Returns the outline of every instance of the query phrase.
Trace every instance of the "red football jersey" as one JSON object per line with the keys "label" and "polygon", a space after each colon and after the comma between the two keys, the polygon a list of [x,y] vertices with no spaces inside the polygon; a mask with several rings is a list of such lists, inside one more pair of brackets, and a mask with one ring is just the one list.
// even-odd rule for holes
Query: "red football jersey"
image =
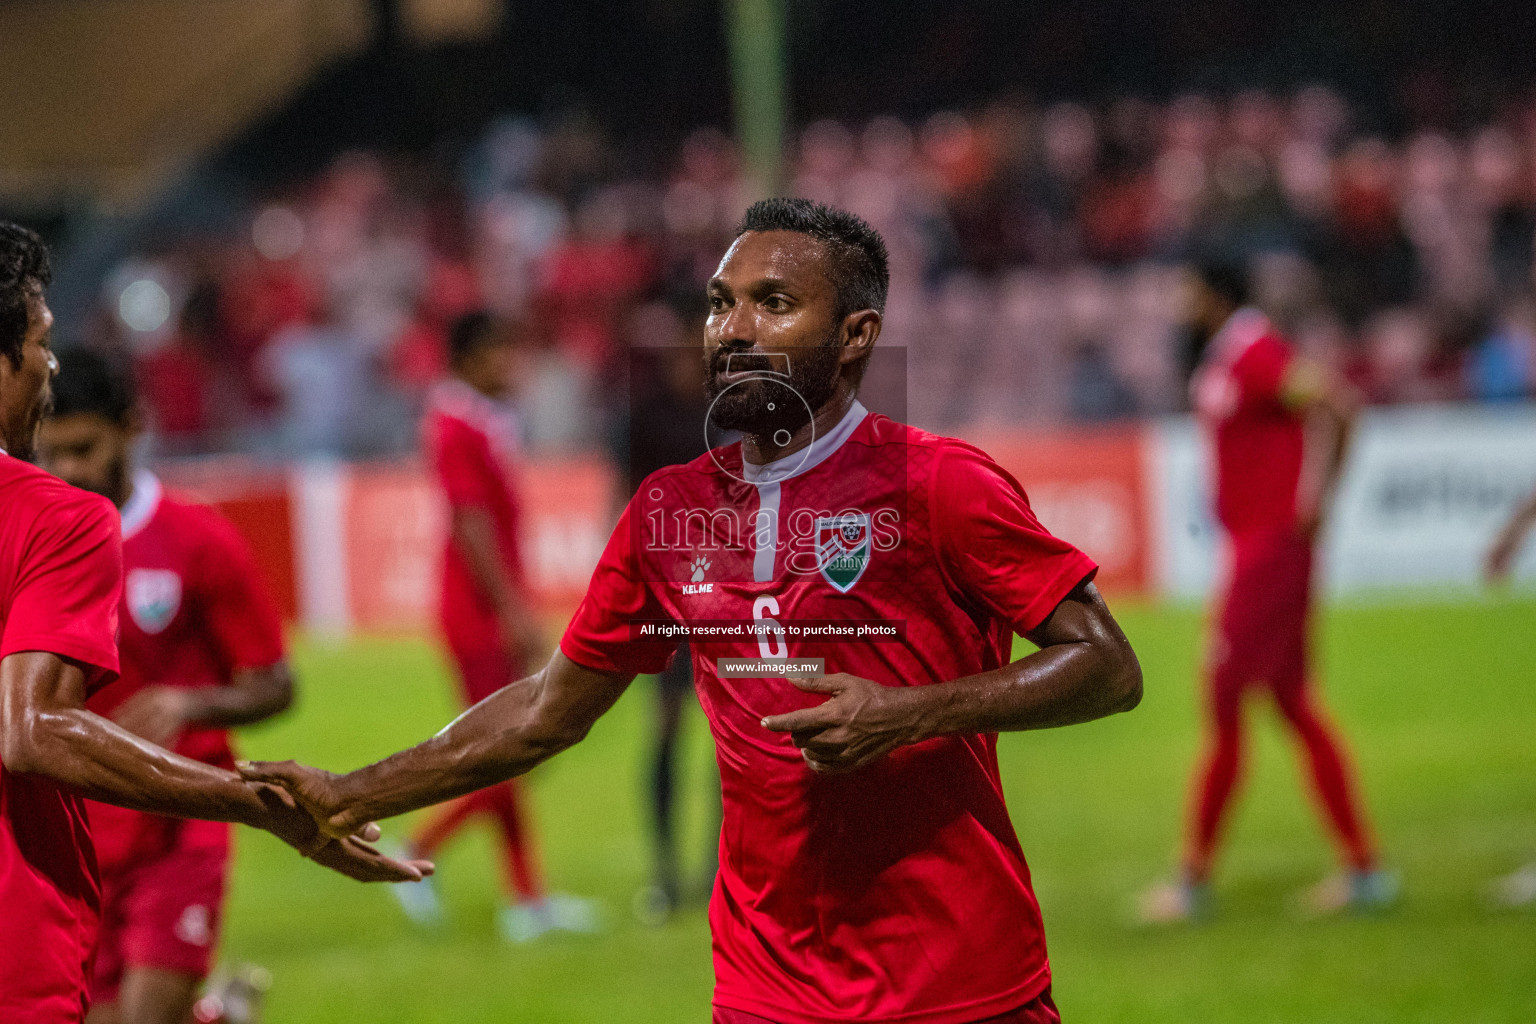
{"label": "red football jersey", "polygon": [[[280,617],[262,582],[248,545],[225,519],[209,507],[166,493],[154,475],[140,472],[135,479],[133,495],[122,511],[124,581],[120,619],[121,679],[95,694],[86,706],[105,717],[147,686],[198,688],[229,685],[236,669],[268,667],[282,660],[285,653]],[[88,805],[101,869],[109,872],[135,859],[164,851],[179,833],[182,842],[201,841],[213,845],[227,844],[229,827],[224,823],[167,818],[91,801]],[[171,748],[185,757],[226,768],[233,768],[233,756],[225,729],[192,727],[177,736]]]}
{"label": "red football jersey", "polygon": [[[486,512],[492,520],[504,566],[516,585],[523,580],[520,536],[522,509],[517,483],[519,452],[516,417],[510,408],[483,395],[461,381],[452,378],[433,387],[423,425],[423,448],[450,509],[477,508]],[[502,634],[492,603],[477,583],[464,556],[450,538],[444,550],[439,619],[445,636],[455,651],[472,652],[500,648]]]}
{"label": "red football jersey", "polygon": [[[99,886],[84,800],[44,776],[11,774],[0,763],[0,1020],[45,1024],[77,1024],[86,1009],[88,966],[97,935]],[[110,681],[117,672],[118,605],[122,574],[116,510],[105,499],[80,491],[16,459],[0,454],[0,659],[18,652],[46,650],[89,666],[88,693]]]}
{"label": "red football jersey", "polygon": [[1253,308],[1238,311],[1211,342],[1207,356],[1192,382],[1193,402],[1203,421],[1214,434],[1216,503],[1219,521],[1233,535],[1253,534],[1294,527],[1305,436],[1304,418],[1282,402],[1282,386],[1294,358],[1292,349],[1264,315]]}
{"label": "red football jersey", "polygon": [[[994,735],[953,736],[908,746],[853,774],[826,777],[810,771],[789,736],[763,729],[761,718],[822,702],[779,678],[721,678],[718,658],[824,658],[827,673],[847,672],[893,686],[937,684],[996,668],[1010,660],[1013,634],[1036,628],[1076,585],[1095,574],[1095,563],[1039,525],[1020,486],[978,449],[873,415],[857,405],[842,422],[803,451],[766,467],[743,467],[739,443],[648,476],[620,520],[561,647],[572,661],[605,673],[652,673],[663,667],[674,644],[650,639],[655,624],[771,629],[690,640],[696,687],[716,740],[724,804],[719,873],[711,907],[718,1005],[792,1024],[853,1021],[966,1022],[1006,1012],[1035,998],[1050,982],[1040,913],[1002,795]],[[829,626],[895,628],[896,637],[810,636]]]}

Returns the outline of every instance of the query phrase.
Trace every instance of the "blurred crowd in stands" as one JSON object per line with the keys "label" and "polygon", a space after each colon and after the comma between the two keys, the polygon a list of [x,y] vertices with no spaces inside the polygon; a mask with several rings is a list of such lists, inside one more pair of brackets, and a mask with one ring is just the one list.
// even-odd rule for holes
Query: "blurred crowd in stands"
{"label": "blurred crowd in stands", "polygon": [[[797,134],[785,191],[852,208],[883,232],[892,250],[892,292],[882,344],[906,347],[909,419],[942,430],[977,421],[1042,425],[1108,421],[1182,410],[1189,367],[1180,319],[1181,263],[1207,255],[1250,260],[1259,301],[1307,351],[1338,366],[1373,403],[1522,399],[1536,388],[1536,320],[1531,263],[1536,227],[1536,105],[1511,104],[1505,117],[1460,134],[1419,131],[1389,139],[1361,129],[1339,95],[1318,86],[1287,95],[1184,96],[1160,105],[1130,98],[1103,105],[998,103],[984,109],[938,113],[916,124],[883,117],[864,124],[812,123]],[[695,131],[655,173],[644,173],[593,124],[576,116],[542,124],[519,118],[494,124],[456,166],[349,152],[316,179],[255,204],[238,236],[179,237],[124,264],[104,286],[101,311],[83,341],[127,352],[136,363],[167,451],[223,449],[365,457],[409,448],[425,390],[444,370],[444,330],[459,313],[482,305],[515,322],[533,357],[520,400],[533,447],[576,448],[604,443],[625,400],[626,354],[632,347],[698,344],[705,283],[747,204],[761,193],[723,133]]]}

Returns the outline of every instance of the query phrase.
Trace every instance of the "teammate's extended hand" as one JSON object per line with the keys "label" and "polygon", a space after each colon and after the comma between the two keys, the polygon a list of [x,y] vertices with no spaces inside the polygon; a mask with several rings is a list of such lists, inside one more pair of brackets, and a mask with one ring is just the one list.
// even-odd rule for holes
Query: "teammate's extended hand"
{"label": "teammate's extended hand", "polygon": [[914,713],[914,688],[890,687],[843,672],[823,677],[792,677],[788,680],[803,691],[830,695],[829,699],[819,706],[764,718],[761,725],[774,732],[788,732],[810,769],[824,774],[854,770],[888,753],[897,747],[915,742],[921,737]]}
{"label": "teammate's extended hand", "polygon": [[268,830],[307,857],[354,880],[365,882],[391,882],[418,881],[434,872],[431,861],[419,860],[402,861],[387,857],[369,844],[379,836],[379,828],[371,822],[349,835],[339,838],[326,835],[308,810],[301,806],[293,795],[280,787],[257,783],[255,789],[267,808],[268,816],[264,824]]}
{"label": "teammate's extended hand", "polygon": [[[289,760],[280,762],[237,762],[237,770],[247,781],[265,783],[279,787],[293,798],[302,809],[307,812],[325,835],[337,839],[346,839],[363,828],[369,827],[366,822],[356,820],[343,805],[336,784],[338,775]],[[373,835],[364,838],[377,838]]]}

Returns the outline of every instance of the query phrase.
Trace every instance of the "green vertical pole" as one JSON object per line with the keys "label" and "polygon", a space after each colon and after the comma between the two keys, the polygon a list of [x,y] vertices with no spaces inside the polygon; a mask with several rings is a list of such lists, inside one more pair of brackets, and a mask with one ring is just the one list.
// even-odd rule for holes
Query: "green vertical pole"
{"label": "green vertical pole", "polygon": [[786,108],[785,0],[725,0],[731,51],[736,131],[749,171],[769,195],[777,194],[783,183],[783,155]]}

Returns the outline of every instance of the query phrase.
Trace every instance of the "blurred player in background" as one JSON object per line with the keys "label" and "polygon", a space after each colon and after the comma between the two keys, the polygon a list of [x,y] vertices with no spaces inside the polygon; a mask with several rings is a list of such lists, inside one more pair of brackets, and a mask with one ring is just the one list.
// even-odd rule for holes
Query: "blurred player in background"
{"label": "blurred player in background", "polygon": [[1248,305],[1247,272],[1234,264],[1214,263],[1202,266],[1191,281],[1193,327],[1202,344],[1192,382],[1192,402],[1214,445],[1217,517],[1227,535],[1229,561],[1207,654],[1206,696],[1212,736],[1192,794],[1181,879],[1156,886],[1143,896],[1141,914],[1148,923],[1177,922],[1206,914],[1209,904],[1208,884],[1221,830],[1244,760],[1243,700],[1251,688],[1266,689],[1304,748],[1318,800],[1340,848],[1346,871],[1319,884],[1304,894],[1305,910],[1313,915],[1383,907],[1396,899],[1396,875],[1381,869],[1341,744],[1320,710],[1312,688],[1309,643],[1314,544],[1343,465],[1354,417],[1353,402],[1322,368],[1299,357],[1262,312]]}
{"label": "blurred player in background", "polygon": [[[688,463],[706,451],[703,425],[708,411],[696,341],[708,308],[680,303],[677,311],[678,345],[636,354],[626,458],[627,495],[634,495],[645,478],[664,467]],[[652,884],[637,895],[635,910],[640,920],[654,925],[664,922],[685,897],[677,846],[676,784],[679,738],[685,710],[696,703],[689,647],[684,643],[656,678],[655,737],[651,753],[649,803],[653,833],[654,864]],[[706,899],[713,886],[717,862],[720,817],[718,777],[711,779],[711,826],[700,892]]]}
{"label": "blurred player in background", "polygon": [[[423,423],[424,450],[448,506],[450,522],[442,569],[438,624],[454,661],[467,707],[473,705],[523,675],[527,665],[546,650],[537,612],[528,598],[521,547],[523,509],[518,488],[519,424],[508,402],[515,382],[528,375],[516,327],[481,311],[460,316],[449,331],[449,377],[432,389]],[[476,815],[490,815],[499,829],[510,903],[498,914],[498,931],[509,941],[528,942],[552,929],[589,932],[595,928],[595,907],[566,895],[545,893],[537,857],[537,844],[515,781],[508,781],[471,794],[440,809],[411,838],[408,857],[428,859]],[[421,925],[440,921],[443,909],[431,883],[393,888],[408,915]]]}
{"label": "blurred player in background", "polygon": [[[1536,490],[1517,505],[1489,552],[1485,564],[1485,577],[1489,583],[1501,583],[1507,580],[1514,566],[1515,560],[1527,536],[1536,524]],[[1512,907],[1536,906],[1536,860],[1508,875],[1495,881],[1492,888],[1492,896],[1496,904]]]}
{"label": "blurred player in background", "polygon": [[[1096,564],[1039,525],[1019,484],[977,448],[872,414],[856,398],[881,328],[889,280],[884,240],[858,217],[807,201],[774,199],[753,206],[709,285],[710,313],[704,335],[712,424],[744,439],[650,476],[624,511],[559,648],[541,670],[500,690],[425,743],[344,777],[288,762],[244,766],[249,777],[282,782],[332,831],[361,811],[395,814],[517,775],[580,740],[637,675],[661,670],[675,642],[645,638],[645,624],[758,624],[766,631],[696,636],[690,645],[697,689],[716,739],[725,814],[710,918],[715,959],[714,1020],[720,1024],[888,1022],[911,1024],[1051,1024],[1058,1021],[1040,911],[1001,790],[996,733],[1073,725],[1133,708],[1141,698],[1141,672],[1134,653],[1092,583]],[[755,523],[749,534],[674,544],[662,530],[695,513],[718,524]],[[826,621],[848,629],[900,622],[899,636],[815,639],[788,630]],[[822,658],[826,676],[775,678],[774,668]],[[743,678],[723,673],[721,657],[757,660]],[[1016,632],[1041,649],[1014,661]]]}
{"label": "blurred player in background", "polygon": [[[126,377],[95,353],[78,350],[62,354],[53,415],[42,425],[40,464],[69,484],[108,498],[121,512],[125,585],[119,619],[121,678],[92,696],[86,706],[148,741],[209,765],[231,770],[234,764],[226,729],[267,719],[290,706],[293,690],[278,613],[263,585],[248,547],[231,525],[211,509],[167,492],[152,473],[136,466],[134,448],[140,434],[140,413]],[[89,812],[102,878],[102,927],[92,983],[91,1024],[175,1024],[187,1018],[218,943],[230,859],[230,827],[227,823],[174,819],[90,801]]]}
{"label": "blurred player in background", "polygon": [[100,881],[84,796],[163,814],[241,822],[268,830],[316,861],[359,880],[418,879],[431,865],[391,862],[352,836],[331,840],[280,791],[252,786],[232,772],[166,751],[85,708],[85,702],[119,675],[116,641],[123,576],[119,517],[108,501],[68,485],[23,461],[34,454],[37,428],[47,411],[58,364],[49,344],[53,318],[43,294],[50,278],[48,252],[35,233],[0,221],[0,1021],[30,1024],[79,1024],[89,1005],[88,981],[99,928]]}

